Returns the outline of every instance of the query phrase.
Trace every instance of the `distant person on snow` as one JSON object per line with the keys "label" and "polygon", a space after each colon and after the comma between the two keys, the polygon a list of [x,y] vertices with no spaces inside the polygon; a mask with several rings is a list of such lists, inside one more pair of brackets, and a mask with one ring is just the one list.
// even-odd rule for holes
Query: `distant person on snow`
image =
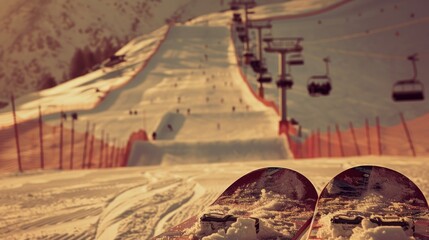
{"label": "distant person on snow", "polygon": [[66,122],[67,118],[67,114],[63,112],[61,112],[61,116]]}
{"label": "distant person on snow", "polygon": [[173,131],[173,128],[171,124],[168,124],[167,126],[170,131]]}

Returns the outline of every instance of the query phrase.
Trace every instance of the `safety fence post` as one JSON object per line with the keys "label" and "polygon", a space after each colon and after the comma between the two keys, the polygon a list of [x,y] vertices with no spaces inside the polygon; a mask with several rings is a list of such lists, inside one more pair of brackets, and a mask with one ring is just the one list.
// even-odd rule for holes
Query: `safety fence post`
{"label": "safety fence post", "polygon": [[118,145],[118,149],[117,149],[115,158],[115,162],[114,166],[117,167],[119,167],[119,158],[122,145],[120,142]]}
{"label": "safety fence post", "polygon": [[369,123],[367,117],[365,120],[365,125],[367,140],[367,147],[368,155],[371,155],[371,147],[370,134]]}
{"label": "safety fence post", "polygon": [[70,155],[70,169],[73,169],[73,165],[74,151],[74,132],[75,134],[74,126],[74,122],[75,120],[72,116],[71,123],[71,138]]}
{"label": "safety fence post", "polygon": [[121,162],[121,166],[126,166],[127,161],[126,157],[127,153],[127,148],[128,144],[127,142],[124,146],[124,147],[121,154],[122,161]]}
{"label": "safety fence post", "polygon": [[332,157],[331,146],[331,135],[330,126],[328,126],[327,129],[327,135],[328,151],[328,157]]}
{"label": "safety fence post", "polygon": [[310,149],[310,158],[314,158],[315,147],[316,143],[314,142],[316,142],[314,138],[314,133],[312,129],[310,136],[310,144],[311,148]]}
{"label": "safety fence post", "polygon": [[336,129],[339,142],[340,152],[342,157],[344,157],[345,156],[343,146],[342,139],[338,124],[335,124]]}
{"label": "safety fence post", "polygon": [[317,132],[317,139],[318,145],[317,143],[318,147],[318,157],[322,157],[321,150],[321,141],[320,130],[318,127]]}
{"label": "safety fence post", "polygon": [[103,157],[103,148],[105,143],[104,142],[104,130],[102,130],[100,142],[100,147],[99,162],[98,168],[101,168],[102,167]]}
{"label": "safety fence post", "polygon": [[15,137],[16,143],[17,154],[18,168],[19,172],[23,172],[23,170],[21,160],[20,144],[19,137],[18,127],[16,114],[15,103],[14,95],[12,93],[11,98],[12,108],[13,112],[14,128]]}
{"label": "safety fence post", "polygon": [[93,122],[91,134],[91,139],[89,151],[88,166],[88,168],[91,168],[92,164],[93,151],[95,138],[95,132],[96,124],[94,123]]}
{"label": "safety fence post", "polygon": [[382,151],[381,133],[380,120],[378,116],[376,118],[376,124],[377,134],[378,146],[378,150],[380,157],[383,154]]}
{"label": "safety fence post", "polygon": [[110,168],[112,168],[113,164],[113,157],[115,152],[116,138],[115,140],[114,138],[112,147],[109,158],[109,164],[110,162],[109,167]]}
{"label": "safety fence post", "polygon": [[41,169],[44,169],[44,155],[43,132],[43,125],[42,118],[41,107],[39,104],[39,132],[40,150],[40,165]]}
{"label": "safety fence post", "polygon": [[349,122],[350,127],[352,135],[354,142],[357,155],[359,156],[361,155],[360,150],[358,145],[356,136],[355,131],[353,125],[353,123],[351,122]]}
{"label": "safety fence post", "polygon": [[306,147],[306,154],[305,154],[307,158],[311,158],[311,135],[312,133],[309,134],[306,140],[306,142],[305,140],[307,146]]}
{"label": "safety fence post", "polygon": [[105,155],[104,159],[105,157],[105,168],[108,168],[109,167],[109,163],[108,160],[109,162],[108,156],[109,158],[109,151],[110,145],[109,140],[110,142],[109,138],[109,134],[107,132],[106,140],[105,151],[106,151]]}
{"label": "safety fence post", "polygon": [[411,151],[413,156],[416,157],[416,153],[412,139],[407,125],[402,112],[400,112],[400,115],[403,127],[404,127],[404,130],[406,134],[410,147]]}
{"label": "safety fence post", "polygon": [[62,170],[63,168],[63,132],[64,128],[63,127],[63,113],[61,110],[60,123],[60,141],[59,158],[59,169]]}
{"label": "safety fence post", "polygon": [[84,144],[83,153],[81,169],[84,169],[85,168],[87,147],[88,142],[89,128],[89,121],[87,121],[86,125],[86,129],[84,139]]}

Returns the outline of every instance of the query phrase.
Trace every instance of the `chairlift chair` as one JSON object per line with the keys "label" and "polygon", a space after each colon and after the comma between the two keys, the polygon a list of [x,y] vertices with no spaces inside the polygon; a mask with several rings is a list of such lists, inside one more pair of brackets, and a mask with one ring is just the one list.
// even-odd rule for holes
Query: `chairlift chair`
{"label": "chairlift chair", "polygon": [[402,80],[398,81],[393,85],[392,92],[392,97],[394,101],[417,101],[424,100],[424,87],[423,83],[418,80],[414,79],[410,79],[408,80]]}
{"label": "chairlift chair", "polygon": [[316,75],[309,78],[307,84],[307,88],[309,95],[314,97],[317,96],[325,96],[329,95],[331,90],[332,90],[331,81],[330,77],[326,75]]}
{"label": "chairlift chair", "polygon": [[240,23],[242,22],[242,19],[240,13],[233,13],[233,20],[232,18],[233,22]]}
{"label": "chairlift chair", "polygon": [[273,41],[273,38],[271,30],[269,32],[264,34],[263,37],[263,41],[265,42],[269,42]]}
{"label": "chairlift chair", "polygon": [[267,72],[268,70],[266,65],[265,60],[260,60],[256,58],[255,58],[249,62],[254,72],[257,73],[262,74]]}
{"label": "chairlift chair", "polygon": [[277,84],[277,87],[281,88],[285,87],[287,89],[291,89],[294,83],[291,75],[287,73],[286,74],[285,79],[283,80],[278,80],[276,84]]}
{"label": "chairlift chair", "polygon": [[266,72],[265,73],[261,73],[257,80],[260,83],[270,83],[272,82],[272,78],[270,73]]}
{"label": "chairlift chair", "polygon": [[250,62],[250,66],[251,66],[253,71],[257,73],[259,73],[261,70],[262,65],[260,60],[256,58],[253,58]]}
{"label": "chairlift chair", "polygon": [[392,99],[395,101],[419,101],[424,100],[424,86],[422,82],[416,79],[417,77],[417,70],[416,63],[414,63],[418,60],[417,58],[417,54],[415,54],[408,57],[408,59],[412,62],[414,75],[412,79],[404,80],[400,80],[395,82],[392,88]]}
{"label": "chairlift chair", "polygon": [[250,64],[250,63],[255,57],[255,56],[252,52],[248,51],[247,51],[245,52],[244,52],[243,56],[245,60],[245,64]]}
{"label": "chairlift chair", "polygon": [[240,33],[239,32],[238,38],[239,36],[239,40],[243,43],[247,41],[248,41],[248,37],[246,33],[244,32]]}
{"label": "chairlift chair", "polygon": [[236,31],[240,33],[241,33],[245,31],[245,27],[241,24],[237,26],[236,27]]}
{"label": "chairlift chair", "polygon": [[304,60],[301,54],[294,54],[290,56],[287,62],[288,66],[289,65],[295,66],[302,65],[304,64]]}
{"label": "chairlift chair", "polygon": [[327,96],[329,95],[332,88],[331,79],[329,75],[329,62],[330,62],[329,58],[324,58],[323,61],[325,62],[326,66],[326,74],[324,75],[315,75],[310,77],[307,82],[307,88],[309,95],[313,97],[320,96]]}

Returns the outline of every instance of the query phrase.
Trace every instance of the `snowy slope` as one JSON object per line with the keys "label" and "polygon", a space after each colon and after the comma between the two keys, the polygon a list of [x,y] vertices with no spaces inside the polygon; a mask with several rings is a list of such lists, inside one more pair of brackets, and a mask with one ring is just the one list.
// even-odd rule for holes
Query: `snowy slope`
{"label": "snowy slope", "polygon": [[[136,129],[143,128],[158,133],[158,140],[135,145],[130,165],[163,164],[162,166],[132,167],[120,169],[62,172],[31,172],[21,175],[3,175],[0,187],[0,206],[5,217],[0,222],[0,238],[103,239],[148,239],[194,215],[200,216],[205,208],[230,184],[239,177],[254,169],[267,166],[281,166],[297,170],[309,178],[319,192],[332,177],[343,170],[356,165],[372,164],[390,167],[410,177],[423,191],[427,197],[429,193],[428,158],[386,157],[367,157],[359,158],[270,161],[290,157],[284,138],[277,137],[277,125],[278,117],[275,112],[256,100],[248,90],[239,75],[227,25],[232,13],[206,16],[186,24],[173,26],[164,42],[143,71],[138,73],[133,80],[123,87],[111,91],[96,108],[79,112],[81,119],[96,122],[101,129],[108,129],[118,138],[124,138]],[[386,102],[379,97],[379,92],[365,91],[371,101],[366,103],[366,107],[349,110],[351,101],[359,106],[360,98],[345,97],[338,92],[337,87],[350,93],[361,85],[348,82],[342,87],[334,81],[335,105],[329,105],[321,98],[314,100],[306,96],[303,82],[296,81],[297,87],[291,91],[290,111],[305,127],[325,124],[332,119],[341,120],[350,117],[365,117],[369,113],[383,109],[378,114],[385,116],[397,105],[383,107]],[[329,41],[317,43],[313,38],[314,47],[306,46],[305,55],[308,65],[292,71],[296,78],[322,71],[319,59],[329,51]],[[142,62],[154,43],[150,38],[134,42],[127,46],[128,51],[135,51]],[[290,20],[275,22],[275,34],[289,27],[299,34],[306,29],[304,23],[298,29],[288,25]],[[354,34],[356,29],[335,27],[322,30],[319,35],[329,30],[334,34]],[[360,69],[358,64],[351,64],[354,68],[333,68],[333,76],[339,72],[349,76]],[[309,20],[306,39],[317,32],[313,27],[318,22]],[[354,1],[337,10],[359,7],[359,1]],[[49,124],[57,124],[57,115],[46,116]],[[98,83],[92,77],[82,77],[81,88],[85,82]],[[293,91],[301,94],[302,102],[294,101]],[[275,69],[275,56],[269,58],[271,69]],[[125,63],[118,68],[131,69],[133,64]],[[273,87],[269,98],[274,101],[277,96]],[[84,121],[76,123],[81,132],[85,126]],[[38,104],[34,104],[24,111],[34,111]],[[415,108],[422,113],[428,112],[417,104]],[[129,110],[138,110],[138,115],[128,115]],[[25,108],[26,100],[21,100],[19,108]],[[385,66],[390,65],[382,60],[375,63]],[[296,114],[302,107],[305,111],[300,116]],[[331,12],[343,16],[352,13]],[[327,48],[320,49],[319,44],[328,44]],[[151,37],[164,35],[161,30]],[[373,79],[384,75],[381,70]],[[357,62],[361,64],[367,63],[364,59]],[[347,59],[343,59],[339,63],[345,64]],[[313,105],[302,104],[314,101]],[[310,113],[320,113],[313,117]],[[38,101],[44,98],[34,97]],[[350,103],[343,107],[343,102]]]}
{"label": "snowy slope", "polygon": [[22,175],[3,175],[0,187],[0,205],[3,215],[0,225],[0,237],[11,239],[33,238],[68,239],[114,239],[119,236],[123,239],[147,239],[195,215],[199,216],[204,213],[204,208],[211,203],[233,182],[241,176],[253,170],[267,166],[285,167],[298,171],[310,179],[319,193],[330,179],[340,172],[357,165],[373,164],[391,168],[404,174],[416,183],[427,197],[429,193],[429,179],[426,173],[429,168],[427,157],[413,159],[397,157],[362,157],[364,158],[324,159],[301,161],[270,161],[185,165],[157,167],[139,167],[118,169],[63,172],[32,172]]}
{"label": "snowy slope", "polygon": [[[85,55],[81,61],[102,61],[134,37],[151,32],[163,25],[168,21],[183,21],[204,14],[230,8],[226,1],[221,0],[217,1],[179,0],[174,1],[162,0],[152,0],[126,1],[110,0],[106,1],[96,0],[60,1],[42,0],[26,1],[4,0],[0,11],[0,27],[2,31],[0,35],[0,94],[0,101],[7,102],[12,92],[19,96],[23,94],[40,90],[52,78],[58,83],[69,80],[71,68],[72,59],[78,48],[83,50]],[[272,0],[265,3],[278,2],[280,0]]]}

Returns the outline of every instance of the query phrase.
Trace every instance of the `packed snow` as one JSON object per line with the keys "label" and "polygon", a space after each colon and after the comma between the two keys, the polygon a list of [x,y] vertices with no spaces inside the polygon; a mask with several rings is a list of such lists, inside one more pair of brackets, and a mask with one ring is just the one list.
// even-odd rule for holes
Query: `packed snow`
{"label": "packed snow", "polygon": [[[255,98],[240,75],[236,53],[242,49],[230,33],[231,11],[210,14],[181,24],[165,26],[151,33],[135,39],[118,52],[127,54],[127,61],[109,69],[101,69],[48,90],[18,98],[18,116],[24,118],[37,116],[37,105],[43,105],[47,115],[43,118],[48,124],[57,125],[59,120],[57,114],[48,114],[61,109],[79,111],[80,120],[76,124],[77,131],[84,131],[86,120],[96,122],[99,129],[106,129],[119,140],[126,140],[130,133],[138,129],[145,129],[149,135],[157,132],[157,139],[135,144],[126,168],[95,170],[76,170],[72,172],[52,170],[2,174],[0,184],[0,239],[150,239],[194,216],[198,217],[210,210],[209,206],[233,182],[250,171],[267,166],[283,167],[298,171],[312,182],[319,193],[335,175],[353,166],[370,164],[388,167],[402,173],[415,182],[425,195],[429,197],[429,157],[373,156],[331,159],[325,158],[294,161],[285,137],[277,135],[278,114]],[[407,55],[416,52],[420,53],[419,78],[423,80],[429,73],[423,66],[427,63],[427,12],[423,11],[428,1],[419,0],[401,1],[348,1],[334,9],[312,16],[277,20],[272,22],[274,36],[304,36],[305,66],[291,70],[295,80],[294,90],[288,91],[288,112],[305,128],[311,129],[337,122],[341,124],[367,117],[382,116],[383,124],[392,125],[398,123],[394,115],[402,110],[410,121],[428,112],[427,102],[394,104],[389,96],[393,81],[409,77],[411,68],[406,60]],[[334,87],[331,97],[312,99],[306,94],[306,81],[310,75],[323,73],[321,57],[331,56]],[[259,18],[278,17],[280,12],[287,8],[289,13],[298,15],[323,8],[341,2],[312,0],[312,4],[304,4],[305,0],[294,0],[278,5],[257,7],[253,10],[260,13]],[[253,218],[241,217],[225,231],[214,233],[207,239],[239,238],[255,239]],[[404,233],[393,227],[374,227],[364,222],[361,228],[356,228],[352,234],[354,239],[394,239]],[[273,200],[251,213],[256,216],[270,213],[279,203]],[[274,221],[261,224],[271,236],[287,230],[275,227]],[[276,86],[266,85],[266,99],[277,101],[278,95]],[[10,108],[0,112],[0,125],[11,125]],[[265,54],[271,73],[276,73],[277,56]],[[255,79],[243,65],[251,84],[256,87]],[[327,234],[341,235],[341,229],[336,232],[329,229]],[[129,110],[138,111],[137,117],[128,114]],[[420,119],[419,125],[427,127],[427,121]],[[269,191],[263,191],[266,197],[273,197]],[[401,135],[393,141],[404,142]],[[424,139],[425,132],[421,131],[419,136]],[[61,101],[66,94],[68,102]],[[420,147],[427,148],[423,141]]]}

